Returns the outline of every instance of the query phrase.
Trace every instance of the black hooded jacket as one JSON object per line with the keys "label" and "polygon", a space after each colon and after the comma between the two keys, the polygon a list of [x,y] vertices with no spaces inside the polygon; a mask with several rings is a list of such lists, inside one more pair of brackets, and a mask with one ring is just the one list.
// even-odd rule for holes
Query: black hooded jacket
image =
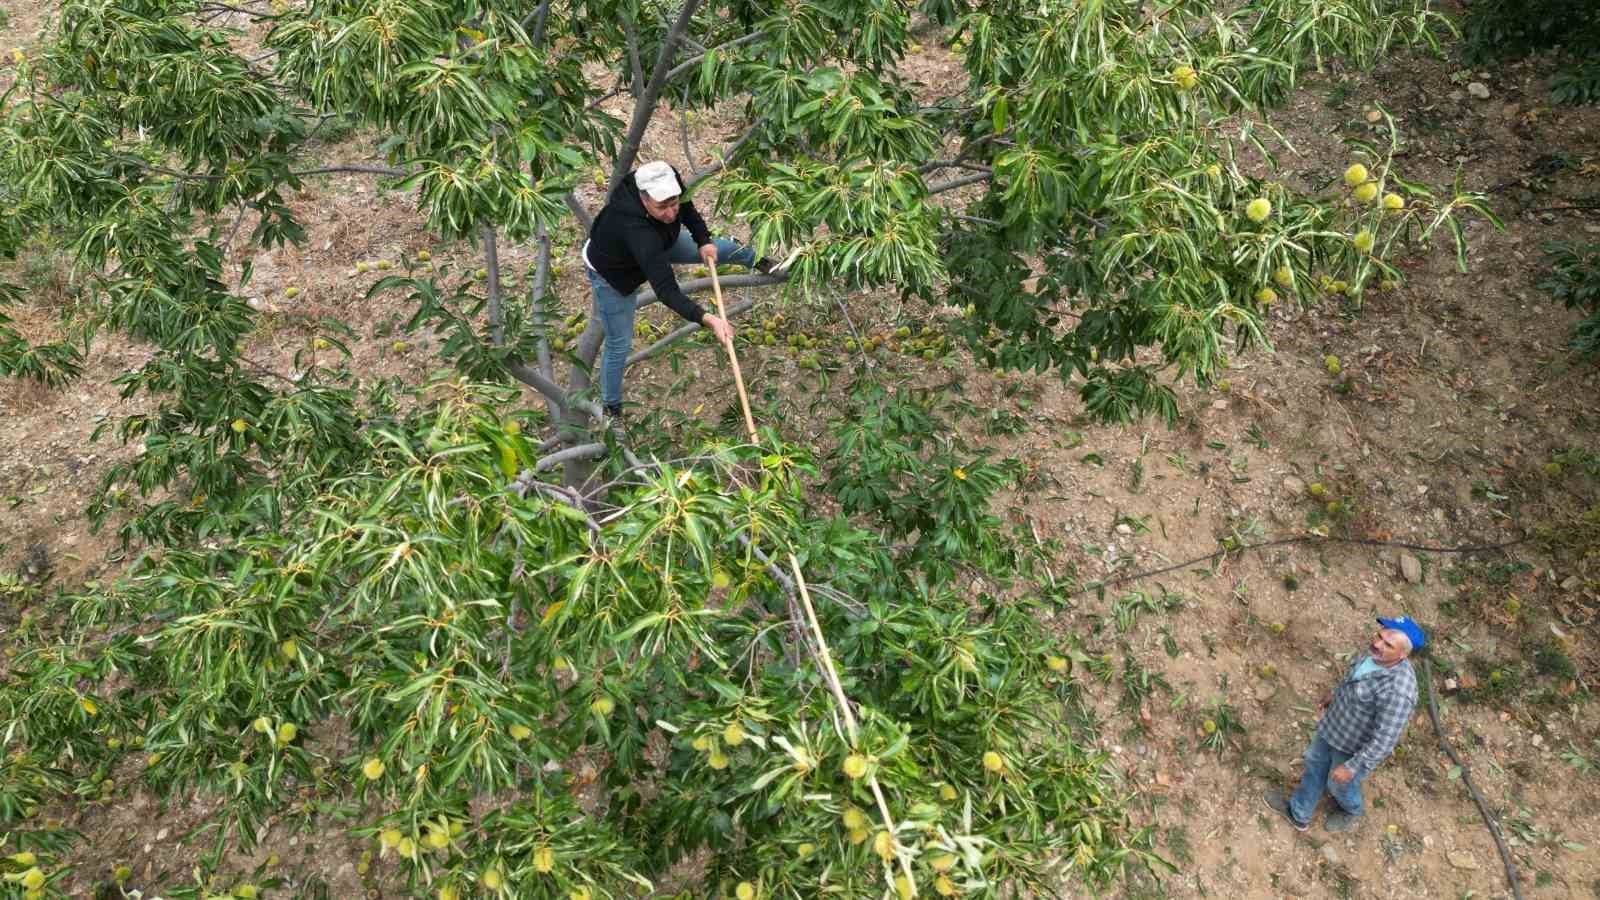
{"label": "black hooded jacket", "polygon": [[[707,226],[691,202],[685,199],[680,202],[677,220],[669,225],[652,218],[641,201],[635,172],[630,172],[615,188],[591,228],[587,253],[588,263],[614,288],[625,295],[632,294],[647,280],[661,301],[686,320],[700,325],[705,311],[682,291],[675,277],[668,252],[678,239],[681,226],[687,226],[697,247],[712,243]],[[674,168],[681,189],[684,181]]]}

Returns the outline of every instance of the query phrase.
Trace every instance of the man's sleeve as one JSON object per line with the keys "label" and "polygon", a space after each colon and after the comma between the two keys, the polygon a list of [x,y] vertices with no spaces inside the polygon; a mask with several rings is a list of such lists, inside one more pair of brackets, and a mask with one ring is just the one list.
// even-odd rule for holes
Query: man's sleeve
{"label": "man's sleeve", "polygon": [[1417,695],[1414,691],[1396,690],[1386,695],[1379,706],[1371,735],[1368,741],[1350,760],[1351,767],[1358,776],[1364,777],[1371,772],[1391,754],[1410,719],[1417,700]]}
{"label": "man's sleeve", "polygon": [[692,202],[686,200],[681,203],[679,209],[679,219],[681,224],[688,228],[689,232],[697,247],[704,246],[713,242],[708,227]]}
{"label": "man's sleeve", "polygon": [[705,311],[684,293],[678,283],[672,268],[668,251],[657,246],[650,235],[632,231],[628,238],[629,249],[661,302],[689,322],[701,324]]}

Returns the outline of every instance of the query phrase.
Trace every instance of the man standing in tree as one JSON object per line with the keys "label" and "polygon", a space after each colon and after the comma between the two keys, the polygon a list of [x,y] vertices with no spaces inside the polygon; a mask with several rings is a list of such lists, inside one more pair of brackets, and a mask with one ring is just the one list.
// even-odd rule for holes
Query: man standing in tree
{"label": "man standing in tree", "polygon": [[777,269],[770,261],[756,258],[754,249],[728,239],[712,239],[704,220],[691,202],[680,198],[685,188],[675,168],[662,160],[645,164],[626,176],[615,188],[593,224],[582,254],[594,297],[593,312],[603,323],[605,335],[601,360],[601,391],[604,408],[612,421],[620,421],[624,369],[632,344],[638,290],[647,281],[663,303],[688,321],[706,327],[724,344],[732,342],[732,327],[718,315],[707,313],[681,290],[672,269],[672,264],[740,264],[770,275]]}
{"label": "man standing in tree", "polygon": [[1305,832],[1325,790],[1340,807],[1327,815],[1325,830],[1336,833],[1351,829],[1365,812],[1360,783],[1392,752],[1412,714],[1419,696],[1417,678],[1407,656],[1426,644],[1423,630],[1407,617],[1376,619],[1381,627],[1367,651],[1359,656],[1321,705],[1323,712],[1314,738],[1304,757],[1304,771],[1298,788],[1290,798],[1273,789],[1263,797],[1269,808],[1286,817],[1297,830]]}

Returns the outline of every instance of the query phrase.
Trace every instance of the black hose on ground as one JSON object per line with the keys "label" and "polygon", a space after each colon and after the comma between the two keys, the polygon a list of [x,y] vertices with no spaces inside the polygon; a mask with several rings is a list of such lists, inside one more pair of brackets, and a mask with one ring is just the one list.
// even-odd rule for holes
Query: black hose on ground
{"label": "black hose on ground", "polygon": [[1526,537],[1496,544],[1475,546],[1439,547],[1393,541],[1357,538],[1328,537],[1317,535],[1304,535],[1295,537],[1278,539],[1229,549],[1225,548],[1206,555],[1158,569],[1145,571],[1091,584],[1068,595],[1069,598],[1190,567],[1199,563],[1209,562],[1231,553],[1239,553],[1301,543],[1336,543],[1408,549],[1423,552],[1451,554],[1498,551],[1526,542]]}
{"label": "black hose on ground", "polygon": [[1427,681],[1428,713],[1440,745],[1461,773],[1460,781],[1466,786],[1482,817],[1494,841],[1505,871],[1512,895],[1515,900],[1522,900],[1516,865],[1510,854],[1498,822],[1492,813],[1485,799],[1473,782],[1468,767],[1459,756],[1443,732],[1437,708],[1430,660],[1425,654],[1422,659],[1424,672]]}

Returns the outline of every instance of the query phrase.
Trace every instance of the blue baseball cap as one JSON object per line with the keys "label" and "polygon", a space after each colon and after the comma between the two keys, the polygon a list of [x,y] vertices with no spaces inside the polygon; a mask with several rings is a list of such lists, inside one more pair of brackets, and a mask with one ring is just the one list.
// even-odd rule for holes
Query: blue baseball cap
{"label": "blue baseball cap", "polygon": [[1404,616],[1392,618],[1377,617],[1377,621],[1381,626],[1403,632],[1409,640],[1413,651],[1421,650],[1426,642],[1426,637],[1422,628],[1412,620]]}

